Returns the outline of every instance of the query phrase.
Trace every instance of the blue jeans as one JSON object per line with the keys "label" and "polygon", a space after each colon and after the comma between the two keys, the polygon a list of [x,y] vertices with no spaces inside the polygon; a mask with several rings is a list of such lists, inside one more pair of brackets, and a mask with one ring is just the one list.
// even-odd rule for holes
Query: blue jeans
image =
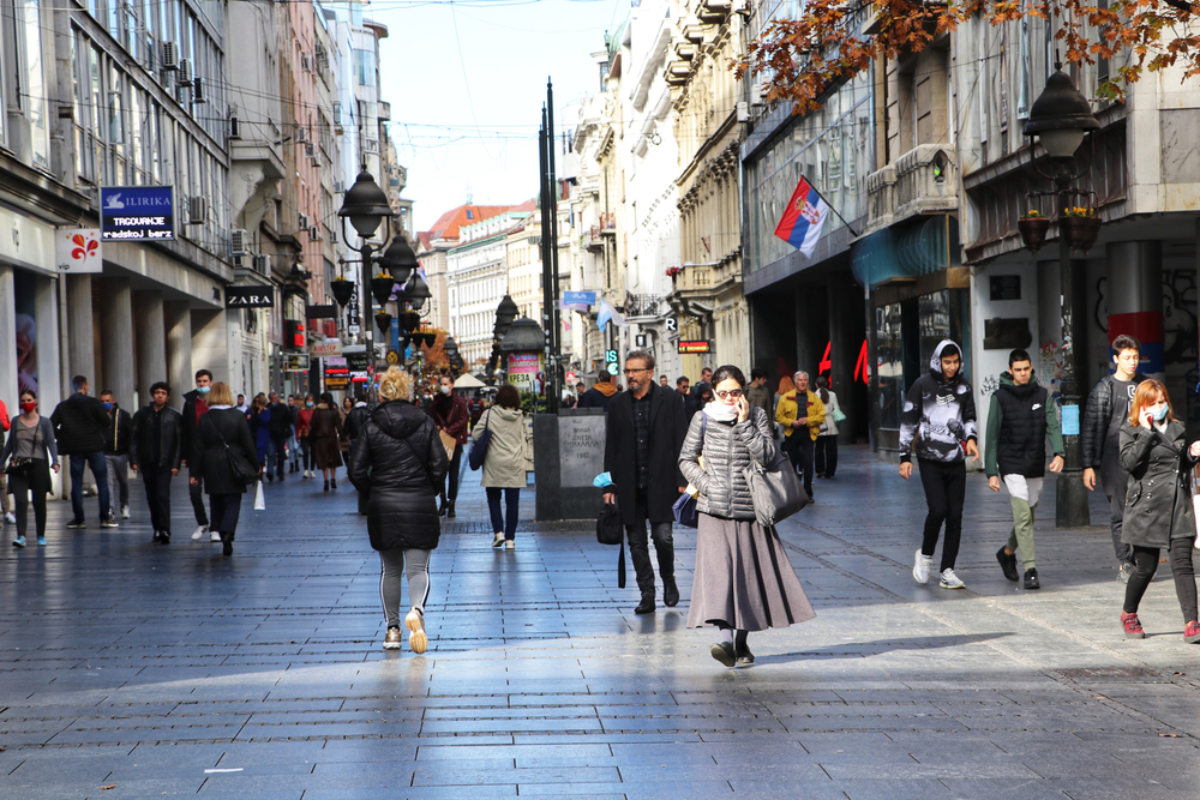
{"label": "blue jeans", "polygon": [[271,463],[273,459],[275,463],[275,476],[282,480],[285,474],[286,455],[285,448],[288,440],[287,436],[278,437],[270,434],[267,459],[263,466],[266,473],[271,474]]}
{"label": "blue jeans", "polygon": [[83,521],[85,517],[83,501],[83,478],[85,465],[90,467],[97,485],[99,500],[101,521],[107,520],[111,510],[106,459],[103,450],[91,453],[71,455],[70,460],[71,490],[72,507],[75,521]]}
{"label": "blue jeans", "polygon": [[[514,540],[518,519],[520,488],[502,488],[486,487],[486,493],[494,533],[503,531],[507,540]],[[501,492],[503,492],[506,508],[506,517],[501,515]]]}

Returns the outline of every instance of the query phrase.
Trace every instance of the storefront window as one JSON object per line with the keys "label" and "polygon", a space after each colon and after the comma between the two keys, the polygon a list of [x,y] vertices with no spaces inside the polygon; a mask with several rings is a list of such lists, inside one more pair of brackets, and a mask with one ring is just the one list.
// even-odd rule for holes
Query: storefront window
{"label": "storefront window", "polygon": [[880,428],[899,430],[905,388],[903,371],[901,328],[901,305],[897,303],[875,309],[877,337],[878,381],[879,386],[878,395],[880,407]]}
{"label": "storefront window", "polygon": [[[756,271],[794,252],[795,248],[774,235],[774,231],[802,175],[842,217],[852,220],[867,214],[866,178],[874,162],[874,142],[871,123],[872,106],[870,76],[865,74],[855,78],[827,97],[823,108],[792,122],[790,128],[754,159],[746,162],[746,203],[749,229],[747,238],[749,270]],[[824,223],[823,236],[843,226],[841,219],[831,212]]]}

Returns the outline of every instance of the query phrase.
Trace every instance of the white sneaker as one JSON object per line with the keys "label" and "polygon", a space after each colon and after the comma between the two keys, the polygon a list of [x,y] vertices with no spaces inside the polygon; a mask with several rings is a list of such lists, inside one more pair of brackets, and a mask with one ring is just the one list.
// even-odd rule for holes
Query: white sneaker
{"label": "white sneaker", "polygon": [[940,587],[944,589],[965,589],[965,583],[958,578],[953,569],[948,568],[942,571],[940,581]]}
{"label": "white sneaker", "polygon": [[121,515],[122,519],[126,519],[126,520],[130,519],[130,511],[128,505],[123,505],[121,509]]}
{"label": "white sneaker", "polygon": [[409,640],[409,646],[414,653],[421,654],[426,651],[428,642],[427,635],[424,629],[422,612],[416,608],[412,608],[405,617],[404,624],[406,628],[410,631]]}
{"label": "white sneaker", "polygon": [[509,550],[515,549],[515,540],[506,540],[505,544],[505,548]]}
{"label": "white sneaker", "polygon": [[200,525],[193,533],[190,538],[194,541],[200,541],[209,530],[209,525]]}
{"label": "white sneaker", "polygon": [[922,585],[928,584],[930,571],[932,566],[932,556],[924,556],[919,548],[915,554],[915,562],[913,570],[913,575],[916,582]]}
{"label": "white sneaker", "polygon": [[16,524],[17,520],[13,512],[7,512],[4,516],[5,521],[10,524]]}
{"label": "white sneaker", "polygon": [[210,542],[217,543],[221,543],[222,541],[220,532],[213,530],[215,531],[210,531]]}
{"label": "white sneaker", "polygon": [[494,534],[494,539],[491,546],[494,548],[500,548],[504,546],[505,540],[505,536],[503,532],[498,532]]}

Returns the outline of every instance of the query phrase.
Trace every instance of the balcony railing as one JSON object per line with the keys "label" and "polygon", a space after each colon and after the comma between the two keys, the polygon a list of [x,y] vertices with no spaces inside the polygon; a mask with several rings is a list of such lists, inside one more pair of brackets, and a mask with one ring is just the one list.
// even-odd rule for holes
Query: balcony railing
{"label": "balcony railing", "polygon": [[893,163],[868,176],[868,226],[871,230],[882,228],[914,216],[952,211],[958,208],[957,186],[958,180],[953,150],[941,144],[922,144],[902,155]]}
{"label": "balcony railing", "polygon": [[631,318],[652,318],[657,317],[668,307],[664,298],[654,294],[642,294],[626,293],[625,316]]}

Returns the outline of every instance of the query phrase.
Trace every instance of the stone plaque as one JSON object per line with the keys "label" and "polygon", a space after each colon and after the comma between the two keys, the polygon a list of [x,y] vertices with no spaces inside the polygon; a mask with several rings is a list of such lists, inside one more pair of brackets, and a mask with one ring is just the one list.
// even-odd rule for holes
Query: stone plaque
{"label": "stone plaque", "polygon": [[594,478],[603,471],[606,429],[606,416],[600,415],[564,416],[559,417],[560,487],[592,487]]}

